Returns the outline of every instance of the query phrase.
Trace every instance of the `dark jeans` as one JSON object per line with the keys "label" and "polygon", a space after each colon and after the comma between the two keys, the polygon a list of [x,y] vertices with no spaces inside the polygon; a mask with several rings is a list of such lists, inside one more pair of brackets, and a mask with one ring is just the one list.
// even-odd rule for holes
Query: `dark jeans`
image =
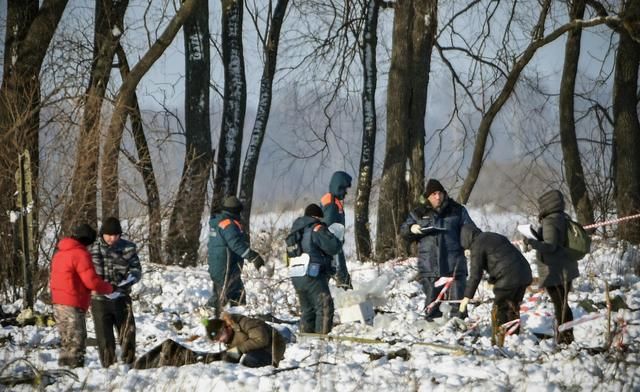
{"label": "dark jeans", "polygon": [[[435,282],[440,278],[436,277],[424,277],[420,280],[426,297],[425,302],[425,310],[427,318],[435,318],[443,316],[437,303],[430,311],[426,308],[435,300],[445,286],[443,285],[435,288]],[[466,282],[466,278],[462,276],[456,278],[452,283],[444,297],[441,299],[446,300],[458,300],[463,299]],[[458,313],[458,304],[452,304],[452,313]]]}
{"label": "dark jeans", "polygon": [[223,307],[228,303],[232,306],[245,305],[246,301],[245,288],[242,281],[240,272],[227,274],[224,279],[213,279],[212,284],[212,294],[207,303],[207,305],[215,309],[216,315],[218,315]]}
{"label": "dark jeans", "polygon": [[[566,322],[572,321],[573,317],[571,309],[568,303],[568,295],[571,290],[571,281],[565,285],[553,286],[545,288],[553,303],[555,316],[558,326]],[[560,343],[570,344],[574,340],[573,331],[571,328],[562,332],[557,333],[557,342]]]}
{"label": "dark jeans", "polygon": [[246,353],[242,358],[240,363],[247,367],[254,368],[272,365],[272,354],[269,350],[263,349],[258,349]]}
{"label": "dark jeans", "polygon": [[116,345],[116,341],[114,335],[114,328],[117,330],[118,340],[122,350],[122,361],[127,364],[133,363],[135,356],[136,329],[131,300],[130,296],[123,296],[113,300],[103,299],[92,299],[91,306],[91,310],[94,321],[96,337],[98,344],[99,355],[102,366],[106,368],[117,361],[115,353]]}
{"label": "dark jeans", "polygon": [[[519,312],[521,303],[528,286],[522,286],[511,289],[506,289],[494,288],[494,302],[492,312],[492,337],[495,344],[496,336],[498,339],[498,343],[501,347],[504,339],[504,335],[506,332],[499,327],[508,322],[519,318]],[[519,326],[514,333],[519,334]]]}
{"label": "dark jeans", "polygon": [[292,282],[298,296],[300,303],[301,310],[300,331],[307,333],[319,333],[326,334],[331,331],[333,324],[334,306],[328,284],[328,277],[323,274],[317,277],[311,277],[305,276],[292,278]]}

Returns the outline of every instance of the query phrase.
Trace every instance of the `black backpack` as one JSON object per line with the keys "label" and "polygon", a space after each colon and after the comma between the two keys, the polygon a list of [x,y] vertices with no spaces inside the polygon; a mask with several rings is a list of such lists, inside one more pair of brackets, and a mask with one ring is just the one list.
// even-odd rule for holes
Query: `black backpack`
{"label": "black backpack", "polygon": [[303,232],[306,227],[290,232],[287,236],[285,240],[286,246],[286,253],[288,258],[298,257],[302,255],[303,251],[301,242],[303,237]]}

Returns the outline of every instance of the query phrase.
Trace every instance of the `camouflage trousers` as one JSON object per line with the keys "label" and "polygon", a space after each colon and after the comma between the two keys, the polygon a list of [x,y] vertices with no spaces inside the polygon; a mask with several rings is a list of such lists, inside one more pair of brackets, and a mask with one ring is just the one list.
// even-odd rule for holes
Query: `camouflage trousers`
{"label": "camouflage trousers", "polygon": [[65,305],[54,304],[54,315],[61,340],[61,348],[58,362],[59,366],[79,367],[84,367],[84,360],[87,334],[86,325],[86,312],[78,308]]}

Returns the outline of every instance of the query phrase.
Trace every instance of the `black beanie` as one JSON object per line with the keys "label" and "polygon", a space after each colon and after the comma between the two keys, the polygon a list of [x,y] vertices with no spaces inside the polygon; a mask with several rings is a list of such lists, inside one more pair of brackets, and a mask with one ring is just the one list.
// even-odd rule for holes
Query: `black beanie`
{"label": "black beanie", "polygon": [[235,196],[227,196],[223,201],[222,205],[222,209],[229,212],[237,214],[241,212],[243,208],[243,206],[239,199]]}
{"label": "black beanie", "polygon": [[215,341],[219,336],[222,332],[225,325],[225,322],[221,319],[212,318],[207,320],[205,325],[207,336],[210,339]]}
{"label": "black beanie", "polygon": [[96,238],[96,232],[89,224],[84,223],[77,226],[73,229],[72,237],[81,243],[86,246],[92,245]]}
{"label": "black beanie", "polygon": [[321,208],[316,204],[311,203],[307,206],[304,211],[304,215],[307,216],[323,218],[323,212]]}
{"label": "black beanie", "polygon": [[444,192],[446,192],[444,188],[438,180],[433,179],[429,179],[426,186],[425,191],[425,196],[427,197],[433,193],[437,191]]}
{"label": "black beanie", "polygon": [[113,217],[107,217],[103,222],[101,230],[101,234],[115,235],[119,235],[122,234],[122,230],[120,222],[117,218]]}

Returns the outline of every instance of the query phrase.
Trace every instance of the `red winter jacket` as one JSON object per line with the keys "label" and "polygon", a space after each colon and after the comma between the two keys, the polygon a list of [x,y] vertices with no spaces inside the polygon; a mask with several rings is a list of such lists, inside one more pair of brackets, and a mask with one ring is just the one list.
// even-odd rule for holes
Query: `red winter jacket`
{"label": "red winter jacket", "polygon": [[91,256],[86,247],[74,238],[63,238],[57,245],[58,250],[53,257],[51,264],[50,284],[52,303],[76,307],[86,311],[89,307],[91,290],[94,290],[101,294],[107,294],[112,293],[113,289],[111,285],[100,278],[96,273],[93,266]]}

